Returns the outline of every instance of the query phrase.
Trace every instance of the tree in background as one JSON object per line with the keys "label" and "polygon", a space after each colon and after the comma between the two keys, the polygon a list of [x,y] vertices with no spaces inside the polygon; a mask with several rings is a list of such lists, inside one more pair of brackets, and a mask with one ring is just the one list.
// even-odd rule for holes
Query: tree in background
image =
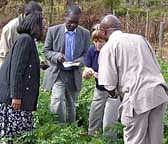
{"label": "tree in background", "polygon": [[73,1],[71,0],[64,0],[65,7],[68,7],[72,5]]}
{"label": "tree in background", "polygon": [[161,4],[161,0],[146,0],[145,3],[146,6],[149,7],[156,6],[160,6]]}
{"label": "tree in background", "polygon": [[115,9],[119,7],[121,3],[121,0],[104,0],[104,3],[105,7],[110,9],[111,11],[111,12]]}
{"label": "tree in background", "polygon": [[5,7],[3,6],[7,5],[8,1],[6,0],[0,0],[0,8]]}
{"label": "tree in background", "polygon": [[138,6],[138,7],[142,6],[151,7],[163,5],[168,2],[167,0],[124,0],[124,2],[126,5],[133,6]]}
{"label": "tree in background", "polygon": [[[46,0],[33,0],[34,1],[38,2],[42,2]],[[24,0],[24,3],[29,3],[27,2],[33,1],[31,0]],[[19,0],[21,1],[23,0]]]}

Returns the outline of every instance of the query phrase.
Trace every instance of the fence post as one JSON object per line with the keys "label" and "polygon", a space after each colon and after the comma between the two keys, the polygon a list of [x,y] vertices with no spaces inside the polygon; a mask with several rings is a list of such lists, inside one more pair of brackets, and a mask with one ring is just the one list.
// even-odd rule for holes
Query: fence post
{"label": "fence post", "polygon": [[53,8],[54,4],[53,0],[49,0],[49,25],[53,24],[52,23],[53,18],[52,20],[53,17]]}
{"label": "fence post", "polygon": [[115,9],[113,9],[113,15],[115,15]]}
{"label": "fence post", "polygon": [[149,27],[149,10],[147,8],[146,15],[146,21],[145,32],[145,36],[147,39],[148,40],[149,39],[148,35],[149,31],[148,33]]}
{"label": "fence post", "polygon": [[160,22],[160,26],[159,35],[159,46],[161,57],[163,57],[163,40],[164,30],[164,26],[165,22]]}
{"label": "fence post", "polygon": [[129,11],[127,9],[126,18],[126,32],[129,32]]}
{"label": "fence post", "polygon": [[159,35],[159,48],[163,48],[163,44],[164,30],[164,26],[165,22],[160,22],[160,26]]}

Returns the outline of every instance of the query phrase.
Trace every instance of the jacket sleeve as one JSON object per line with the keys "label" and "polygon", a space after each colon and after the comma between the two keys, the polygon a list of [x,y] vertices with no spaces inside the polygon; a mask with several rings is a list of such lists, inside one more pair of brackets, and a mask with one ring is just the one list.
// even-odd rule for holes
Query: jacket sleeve
{"label": "jacket sleeve", "polygon": [[53,41],[54,41],[53,37],[51,33],[52,29],[50,27],[47,32],[47,35],[45,41],[44,49],[44,53],[47,59],[48,60],[53,63],[57,63],[58,61],[58,57],[62,54],[59,52],[55,52],[53,49]]}
{"label": "jacket sleeve", "polygon": [[10,72],[10,92],[11,98],[21,99],[23,96],[24,75],[27,67],[28,65],[29,58],[32,47],[32,39],[29,37],[20,37],[15,43],[12,49],[11,59]]}

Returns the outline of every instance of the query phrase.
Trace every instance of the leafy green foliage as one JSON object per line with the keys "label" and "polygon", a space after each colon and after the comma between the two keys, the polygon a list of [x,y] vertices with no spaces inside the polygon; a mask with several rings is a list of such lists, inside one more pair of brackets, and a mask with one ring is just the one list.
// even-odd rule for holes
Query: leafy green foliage
{"label": "leafy green foliage", "polygon": [[159,59],[159,62],[162,73],[166,82],[168,83],[168,64],[165,60]]}
{"label": "leafy green foliage", "polygon": [[112,11],[115,9],[119,8],[120,4],[121,4],[121,0],[104,0],[104,4],[106,8],[110,8],[111,12]]}
{"label": "leafy green foliage", "polygon": [[128,11],[129,15],[130,16],[146,16],[146,11],[144,11],[144,9],[136,7],[128,9],[124,7],[120,7],[116,9],[115,12],[117,16],[122,16],[127,14]]}
{"label": "leafy green foliage", "polygon": [[168,144],[168,107],[164,116],[164,137],[163,142],[164,144]]}
{"label": "leafy green foliage", "polygon": [[161,0],[148,0],[145,2],[147,7],[159,6],[161,4]]}
{"label": "leafy green foliage", "polygon": [[45,60],[46,59],[44,55],[44,51],[43,53],[44,49],[44,43],[40,42],[38,42],[38,46],[37,49],[38,47],[38,52],[40,60]]}
{"label": "leafy green foliage", "polygon": [[92,97],[93,97],[94,85],[95,81],[94,83],[94,79],[90,79],[92,80],[83,81],[83,87],[81,91],[80,95],[78,99],[77,106],[76,104],[77,113],[78,125],[84,127],[87,131],[88,125],[88,119],[89,111],[91,103]]}
{"label": "leafy green foliage", "polygon": [[[168,109],[167,107],[164,117],[164,137],[163,142],[164,144],[168,144]],[[162,73],[167,83],[168,83],[168,63],[164,60],[159,59],[160,67],[161,67]]]}

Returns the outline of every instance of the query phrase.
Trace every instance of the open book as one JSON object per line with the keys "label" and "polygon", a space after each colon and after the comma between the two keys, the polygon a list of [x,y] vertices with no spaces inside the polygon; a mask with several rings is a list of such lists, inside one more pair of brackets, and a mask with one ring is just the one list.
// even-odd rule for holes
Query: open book
{"label": "open book", "polygon": [[63,62],[63,66],[66,68],[74,66],[79,66],[80,64],[80,62]]}

